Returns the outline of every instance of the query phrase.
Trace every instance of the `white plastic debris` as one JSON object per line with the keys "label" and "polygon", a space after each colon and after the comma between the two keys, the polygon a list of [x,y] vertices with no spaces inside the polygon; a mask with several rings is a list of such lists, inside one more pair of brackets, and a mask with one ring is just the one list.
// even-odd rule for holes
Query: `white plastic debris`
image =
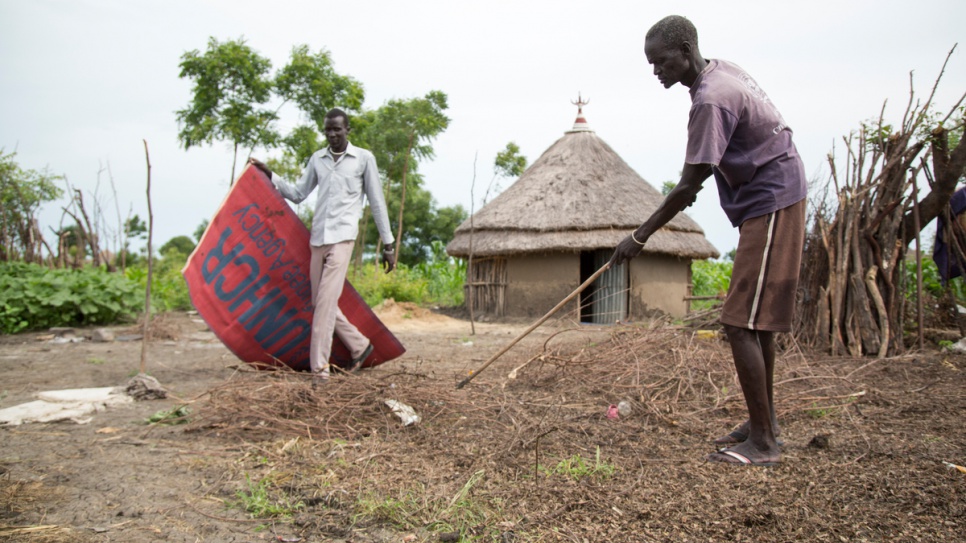
{"label": "white plastic debris", "polygon": [[950,350],[960,352],[966,352],[966,338],[962,338],[957,342],[950,347],[949,348]]}
{"label": "white plastic debris", "polygon": [[18,425],[31,422],[50,422],[70,420],[80,424],[89,422],[93,413],[104,410],[111,406],[133,402],[132,398],[124,393],[125,390],[115,387],[74,389],[43,392],[36,394],[37,400],[0,410],[0,425]]}
{"label": "white plastic debris", "polygon": [[412,407],[392,399],[383,401],[401,420],[404,426],[408,426],[419,423],[421,419]]}

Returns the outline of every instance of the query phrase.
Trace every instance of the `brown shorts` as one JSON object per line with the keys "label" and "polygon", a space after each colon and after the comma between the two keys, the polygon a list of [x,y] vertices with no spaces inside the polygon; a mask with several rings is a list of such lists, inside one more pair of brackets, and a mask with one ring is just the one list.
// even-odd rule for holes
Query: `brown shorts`
{"label": "brown shorts", "polygon": [[727,298],[724,304],[720,321],[725,324],[747,329],[780,332],[791,332],[804,240],[806,202],[802,201],[773,213],[747,220],[739,228],[739,239]]}

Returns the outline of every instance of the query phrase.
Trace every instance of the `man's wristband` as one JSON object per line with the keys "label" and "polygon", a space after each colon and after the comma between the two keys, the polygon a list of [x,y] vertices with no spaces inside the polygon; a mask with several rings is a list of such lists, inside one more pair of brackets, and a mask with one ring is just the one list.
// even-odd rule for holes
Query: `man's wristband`
{"label": "man's wristband", "polygon": [[642,243],[643,242],[638,241],[634,235],[634,231],[632,231],[630,235],[633,241],[638,244],[638,245],[643,246],[647,243],[646,242]]}

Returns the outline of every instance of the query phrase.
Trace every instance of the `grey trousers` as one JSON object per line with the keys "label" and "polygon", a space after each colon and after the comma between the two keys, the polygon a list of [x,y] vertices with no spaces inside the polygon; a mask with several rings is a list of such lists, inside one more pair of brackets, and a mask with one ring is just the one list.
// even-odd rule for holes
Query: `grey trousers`
{"label": "grey trousers", "polygon": [[334,333],[336,334],[349,350],[353,358],[360,356],[369,345],[369,340],[352,324],[347,320],[338,306],[338,300],[341,295],[354,243],[350,240],[334,244],[319,246],[311,246],[310,275],[314,305],[314,310],[310,348],[310,364],[312,372],[325,376],[329,376],[329,361]]}

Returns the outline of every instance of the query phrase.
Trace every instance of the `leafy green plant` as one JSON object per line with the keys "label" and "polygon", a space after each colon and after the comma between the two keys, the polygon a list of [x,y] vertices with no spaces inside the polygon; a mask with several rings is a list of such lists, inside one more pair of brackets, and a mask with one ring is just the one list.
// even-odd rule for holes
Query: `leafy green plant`
{"label": "leafy green plant", "polygon": [[398,302],[410,302],[423,305],[457,306],[463,304],[463,287],[466,271],[466,261],[451,258],[445,252],[445,244],[440,241],[433,241],[431,255],[427,260],[413,266],[398,264],[394,272],[386,274],[382,268],[371,262],[351,271],[349,278],[355,288],[370,306],[377,305],[384,300],[390,298]]}
{"label": "leafy green plant", "polygon": [[[962,276],[953,278],[944,287],[936,263],[929,255],[923,254],[922,259],[923,285],[924,291],[937,298],[944,296],[944,292],[947,287],[960,305],[966,304],[966,285]],[[917,275],[917,267],[914,259],[910,259],[905,262],[906,299],[914,299],[916,295]]]}
{"label": "leafy green plant", "polygon": [[[192,306],[187,285],[181,273],[189,255],[185,254],[175,247],[171,247],[160,258],[156,260],[152,272],[151,304],[152,310],[161,311],[177,311],[190,310]],[[126,277],[137,284],[143,293],[147,284],[147,263],[144,261],[135,266],[128,267],[125,271]]]}
{"label": "leafy green plant", "polygon": [[[691,266],[692,272],[692,296],[717,296],[727,293],[730,284],[733,262],[720,260],[709,260],[694,261]],[[692,302],[692,308],[696,310],[707,309],[720,302],[716,300],[697,300]]]}
{"label": "leafy green plant", "polygon": [[34,329],[40,329],[61,326],[81,326],[114,323],[134,316],[143,303],[143,294],[138,291],[137,284],[122,275],[107,272],[104,268],[60,269],[50,269],[37,265],[18,262],[0,263],[0,332],[8,334]]}
{"label": "leafy green plant", "polygon": [[354,270],[349,277],[353,285],[369,306],[374,306],[388,298],[401,302],[425,303],[428,295],[428,288],[426,280],[419,273],[400,263],[392,273],[386,274],[381,267],[370,263]]}
{"label": "leafy green plant", "polygon": [[237,501],[228,502],[229,506],[241,508],[250,514],[252,518],[262,518],[289,517],[306,506],[300,499],[293,503],[287,496],[280,499],[273,499],[271,495],[272,484],[269,478],[264,478],[254,483],[247,473],[245,476],[247,489],[236,492]]}
{"label": "leafy green plant", "polygon": [[188,417],[191,411],[189,407],[185,406],[179,406],[168,410],[164,410],[156,412],[145,420],[146,423],[151,424],[171,425],[184,424],[189,422]]}
{"label": "leafy green plant", "polygon": [[464,300],[464,293],[463,288],[466,276],[467,262],[462,259],[455,259],[446,254],[445,245],[442,241],[434,240],[431,245],[432,255],[430,259],[417,265],[416,269],[423,278],[427,281],[430,301],[438,305],[450,307],[462,305]]}

